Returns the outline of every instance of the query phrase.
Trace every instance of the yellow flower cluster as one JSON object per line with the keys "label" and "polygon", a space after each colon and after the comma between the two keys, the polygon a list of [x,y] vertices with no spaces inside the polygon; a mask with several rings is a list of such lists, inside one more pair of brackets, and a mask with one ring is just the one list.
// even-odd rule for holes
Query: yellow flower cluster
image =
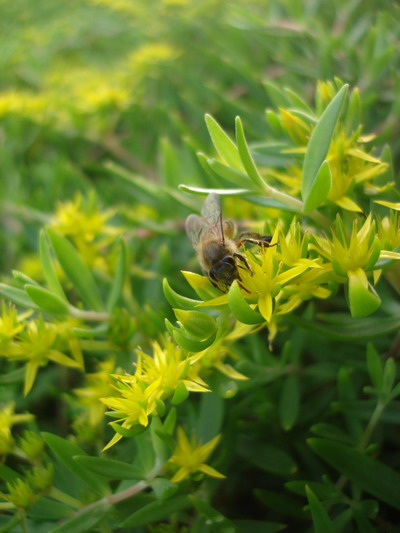
{"label": "yellow flower cluster", "polygon": [[[134,374],[114,375],[114,394],[100,399],[108,408],[114,411],[117,418],[117,423],[121,422],[122,432],[115,435],[107,445],[106,450],[122,438],[125,429],[129,430],[135,426],[147,426],[151,415],[161,414],[165,410],[164,401],[168,399],[174,404],[181,403],[187,396],[189,391],[200,392],[205,392],[209,390],[206,384],[200,377],[194,367],[194,363],[198,360],[198,356],[188,356],[182,349],[178,347],[170,340],[166,340],[163,348],[157,342],[153,342],[153,357],[140,350],[137,353],[136,369]],[[119,430],[114,423],[114,429]]]}
{"label": "yellow flower cluster", "polygon": [[[33,385],[39,368],[46,365],[51,361],[66,366],[83,369],[83,357],[78,343],[71,333],[71,324],[67,322],[58,324],[45,322],[40,315],[37,320],[23,320],[19,318],[14,308],[3,305],[0,321],[0,356],[6,357],[10,361],[26,361],[25,373],[24,394],[28,394]],[[64,351],[69,351],[72,357],[66,355]]]}

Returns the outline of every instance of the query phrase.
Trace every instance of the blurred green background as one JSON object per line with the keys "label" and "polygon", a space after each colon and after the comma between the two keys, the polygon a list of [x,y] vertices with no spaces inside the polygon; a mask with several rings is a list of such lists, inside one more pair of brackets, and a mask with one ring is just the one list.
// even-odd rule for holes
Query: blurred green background
{"label": "blurred green background", "polygon": [[[47,222],[60,201],[72,200],[79,190],[85,196],[94,189],[101,207],[117,206],[116,225],[126,223],[140,230],[147,227],[146,239],[137,239],[134,252],[144,268],[162,275],[183,267],[193,254],[184,237],[178,244],[175,237],[182,234],[182,221],[199,203],[176,189],[179,184],[207,185],[209,179],[198,163],[196,151],[211,152],[211,145],[204,122],[204,113],[210,113],[230,132],[236,115],[241,115],[249,140],[268,141],[270,134],[264,115],[266,108],[276,108],[284,102],[283,87],[295,90],[311,103],[318,79],[327,80],[337,77],[362,90],[364,131],[377,134],[376,147],[389,142],[398,163],[400,146],[399,127],[400,103],[399,94],[400,50],[400,7],[391,1],[327,0],[300,1],[188,0],[105,0],[37,1],[16,0],[0,2],[1,47],[0,116],[1,200],[0,269],[7,273],[23,261],[24,271],[33,274],[36,265],[29,263],[29,253],[36,251],[38,229]],[[165,244],[164,268],[159,255],[152,253]],[[149,295],[159,294],[159,278],[156,286],[150,281]]]}

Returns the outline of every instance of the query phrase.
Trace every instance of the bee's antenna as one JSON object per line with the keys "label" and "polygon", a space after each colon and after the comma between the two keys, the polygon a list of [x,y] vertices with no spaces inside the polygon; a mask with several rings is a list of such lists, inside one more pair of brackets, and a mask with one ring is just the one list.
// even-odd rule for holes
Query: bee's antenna
{"label": "bee's antenna", "polygon": [[224,245],[225,243],[223,227],[222,214],[222,210],[219,217],[220,222],[220,226],[222,239],[222,244]]}

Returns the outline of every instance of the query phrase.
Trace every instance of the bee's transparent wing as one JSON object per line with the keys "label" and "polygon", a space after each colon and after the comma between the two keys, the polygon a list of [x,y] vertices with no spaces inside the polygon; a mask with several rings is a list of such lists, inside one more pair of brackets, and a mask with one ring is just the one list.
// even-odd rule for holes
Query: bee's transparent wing
{"label": "bee's transparent wing", "polygon": [[205,222],[203,218],[195,214],[191,214],[186,218],[185,225],[185,229],[189,239],[191,242],[194,248],[197,248],[200,238],[202,232],[205,224]]}
{"label": "bee's transparent wing", "polygon": [[221,214],[222,213],[221,200],[219,195],[215,193],[210,193],[206,198],[201,211],[202,217],[206,220],[207,224],[214,227],[220,224]]}

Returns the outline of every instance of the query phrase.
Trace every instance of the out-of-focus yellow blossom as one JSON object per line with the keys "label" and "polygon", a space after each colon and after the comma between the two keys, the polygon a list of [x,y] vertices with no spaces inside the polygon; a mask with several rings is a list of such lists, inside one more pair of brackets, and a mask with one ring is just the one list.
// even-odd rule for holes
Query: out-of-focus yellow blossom
{"label": "out-of-focus yellow blossom", "polygon": [[130,0],[89,0],[92,4],[103,6],[121,13],[128,15],[132,15],[136,16],[140,15],[143,11],[143,9],[140,5],[140,3],[134,2]]}
{"label": "out-of-focus yellow blossom", "polygon": [[310,125],[297,115],[283,108],[278,108],[281,116],[281,122],[282,126],[288,135],[295,144],[300,146],[306,144],[311,133],[311,129]]}
{"label": "out-of-focus yellow blossom", "polygon": [[8,493],[0,493],[0,497],[13,504],[18,509],[27,509],[49,490],[53,477],[53,468],[51,464],[44,466],[33,467],[26,475],[26,479],[19,478],[12,482],[6,482]]}
{"label": "out-of-focus yellow blossom", "polygon": [[[116,394],[100,399],[108,408],[115,411],[122,428],[128,429],[138,425],[147,426],[149,422],[149,416],[155,414],[164,400],[170,398],[172,402],[184,399],[188,391],[205,392],[209,390],[205,382],[201,379],[193,365],[198,360],[199,356],[187,356],[181,349],[168,339],[163,349],[157,342],[153,342],[153,356],[148,355],[139,349],[135,374],[114,375]],[[110,447],[121,439],[122,435],[117,433],[107,445],[105,449]]]}
{"label": "out-of-focus yellow blossom", "polygon": [[20,321],[17,313],[15,307],[11,305],[6,305],[3,301],[2,306],[2,312],[0,318],[0,350],[6,350],[13,339],[17,335],[24,329],[25,323]]}
{"label": "out-of-focus yellow blossom", "polygon": [[[62,323],[58,325],[44,322],[43,317],[39,316],[37,320],[27,321],[23,330],[18,331],[11,341],[1,349],[0,356],[5,356],[11,361],[26,361],[24,389],[24,394],[27,395],[32,387],[39,368],[46,365],[50,361],[66,366],[78,368],[82,368],[83,364],[82,354],[77,344],[77,340],[66,334],[66,327],[69,332],[70,327]],[[60,350],[69,350],[74,358],[72,358],[66,355]]]}
{"label": "out-of-focus yellow blossom", "polygon": [[377,223],[377,228],[379,239],[382,245],[385,250],[393,250],[400,245],[400,217],[399,213],[394,211],[390,211],[390,215],[382,218],[378,218]]}
{"label": "out-of-focus yellow blossom", "polygon": [[50,94],[46,92],[36,93],[25,91],[14,91],[8,91],[0,92],[0,117],[11,114],[17,115],[41,122],[45,118],[52,115],[53,100]]}
{"label": "out-of-focus yellow blossom", "polygon": [[82,416],[87,424],[92,427],[98,426],[101,422],[103,418],[105,408],[103,404],[99,402],[99,398],[111,395],[113,391],[110,381],[110,376],[114,370],[115,364],[114,359],[112,358],[99,362],[98,367],[98,371],[93,373],[87,373],[85,376],[85,383],[84,387],[75,390],[74,393],[79,399],[80,406],[85,409]]}
{"label": "out-of-focus yellow blossom", "polygon": [[24,414],[15,414],[15,402],[9,402],[9,403],[0,407],[0,456],[5,455],[13,449],[14,445],[14,440],[12,436],[11,430],[13,425],[17,424],[24,423],[33,419],[33,415],[28,413]]}
{"label": "out-of-focus yellow blossom", "polygon": [[372,156],[363,150],[361,145],[364,139],[360,137],[360,131],[356,131],[349,138],[342,132],[335,136],[331,143],[327,158],[330,164],[332,175],[332,186],[327,199],[348,211],[362,211],[361,209],[351,197],[352,190],[362,184],[372,188],[371,181],[387,170],[387,164]]}
{"label": "out-of-focus yellow blossom", "polygon": [[139,72],[143,74],[149,73],[156,74],[155,67],[172,62],[182,53],[175,47],[167,43],[151,43],[149,44],[144,44],[134,51],[129,55],[126,63],[127,67],[135,72]]}
{"label": "out-of-focus yellow blossom", "polygon": [[102,252],[101,251],[112,243],[117,235],[121,233],[121,229],[107,224],[114,214],[114,210],[101,210],[94,196],[84,199],[81,194],[77,194],[72,201],[61,203],[57,206],[51,225],[55,229],[62,234],[70,237],[86,263],[90,267],[95,267],[102,271],[109,272],[110,268],[105,262]]}
{"label": "out-of-focus yellow blossom", "polygon": [[167,465],[177,470],[171,480],[172,482],[177,483],[195,473],[202,473],[217,478],[225,478],[225,476],[213,468],[206,464],[206,462],[220,440],[221,436],[219,434],[206,444],[201,445],[194,436],[189,440],[180,426],[177,431],[177,442],[175,450]]}

